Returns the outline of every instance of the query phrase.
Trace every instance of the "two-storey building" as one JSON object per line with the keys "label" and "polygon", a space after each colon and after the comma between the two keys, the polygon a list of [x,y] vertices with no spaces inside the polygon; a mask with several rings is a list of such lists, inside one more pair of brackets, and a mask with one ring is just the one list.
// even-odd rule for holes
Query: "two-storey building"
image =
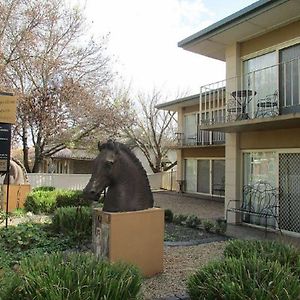
{"label": "two-storey building", "polygon": [[[204,116],[200,116],[199,105],[200,94],[197,94],[157,105],[157,108],[177,112],[178,120],[178,132],[175,133],[177,142],[175,148],[177,151],[177,172],[178,186],[182,191],[190,193],[196,193],[204,197],[224,199],[225,187],[225,135],[223,132],[200,130],[200,123]],[[213,102],[212,97],[214,93],[202,94],[201,101],[203,110]],[[224,105],[225,89],[223,88],[213,92],[221,99],[223,98],[222,102]],[[222,114],[223,109],[220,102],[214,113]]]}
{"label": "two-storey building", "polygon": [[[182,118],[181,125],[189,122],[198,123],[197,132],[207,131],[209,136],[222,132],[226,136],[225,151],[225,211],[231,199],[243,199],[243,186],[263,181],[277,188],[279,192],[279,221],[281,229],[293,233],[300,233],[300,0],[261,0],[194,34],[179,42],[179,46],[188,51],[226,62],[226,78],[222,81],[201,86],[198,107],[196,103],[193,110],[197,116],[185,119],[185,114],[181,113]],[[256,217],[252,217],[246,222],[262,226],[264,221]],[[187,163],[181,169],[186,172],[178,175],[188,180],[189,173]],[[240,221],[238,216],[230,214],[227,221],[232,223]],[[184,148],[181,155],[183,159],[188,159],[190,155],[184,155]],[[192,132],[188,132],[185,141]]]}

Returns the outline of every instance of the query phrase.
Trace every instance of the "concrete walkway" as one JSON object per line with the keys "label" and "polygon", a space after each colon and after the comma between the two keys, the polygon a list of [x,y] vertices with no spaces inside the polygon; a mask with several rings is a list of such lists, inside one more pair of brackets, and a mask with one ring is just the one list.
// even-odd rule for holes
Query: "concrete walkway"
{"label": "concrete walkway", "polygon": [[159,191],[153,193],[155,205],[156,206],[166,209],[171,209],[174,214],[193,215],[198,216],[202,221],[207,219],[211,220],[215,220],[219,218],[224,218],[224,202],[219,200],[208,199],[204,199],[197,195],[165,191]]}

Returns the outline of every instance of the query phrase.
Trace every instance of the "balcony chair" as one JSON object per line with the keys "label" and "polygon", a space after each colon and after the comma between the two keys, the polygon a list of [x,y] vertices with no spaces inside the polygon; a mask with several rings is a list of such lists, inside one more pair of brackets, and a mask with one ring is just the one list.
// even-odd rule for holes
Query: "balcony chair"
{"label": "balcony chair", "polygon": [[278,98],[278,91],[275,91],[275,93],[268,95],[264,98],[258,100],[257,105],[257,110],[255,116],[255,117],[259,118],[266,117],[270,117],[277,116],[279,115]]}

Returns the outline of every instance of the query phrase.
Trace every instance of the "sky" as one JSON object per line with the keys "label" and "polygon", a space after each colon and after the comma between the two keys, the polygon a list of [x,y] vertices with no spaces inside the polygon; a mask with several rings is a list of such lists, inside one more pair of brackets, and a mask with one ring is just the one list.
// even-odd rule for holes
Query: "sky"
{"label": "sky", "polygon": [[134,92],[151,93],[155,88],[173,97],[180,94],[190,95],[199,93],[201,85],[214,82],[225,78],[225,63],[202,56],[182,49],[177,46],[178,42],[187,37],[231,14],[255,2],[250,0],[113,0],[70,0],[85,5],[85,13],[91,29],[94,35],[103,35],[110,33],[108,51],[117,61],[114,66],[115,70],[122,76],[125,86],[129,85]]}

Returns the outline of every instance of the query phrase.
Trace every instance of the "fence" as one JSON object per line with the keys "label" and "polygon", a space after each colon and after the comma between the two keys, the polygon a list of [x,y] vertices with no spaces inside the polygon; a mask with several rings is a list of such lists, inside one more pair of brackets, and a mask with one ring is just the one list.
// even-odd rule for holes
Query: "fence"
{"label": "fence", "polygon": [[[42,173],[29,173],[28,175],[31,186],[33,188],[41,186],[52,186],[56,188],[61,189],[81,190],[85,187],[89,180],[92,174],[64,174]],[[165,189],[171,189],[167,187],[176,187],[176,182],[174,182],[176,176],[176,172],[173,172],[173,175],[168,175],[169,172],[160,173],[152,174],[148,175],[149,182],[152,190],[157,190],[162,187]],[[174,177],[172,185],[169,178],[173,178]],[[164,175],[164,180],[161,179]],[[164,184],[161,182],[164,181]]]}
{"label": "fence", "polygon": [[59,189],[61,189],[82,190],[87,184],[91,176],[91,174],[63,174],[43,173],[29,173],[28,175],[30,184],[32,188],[33,188],[41,186],[52,186]]}
{"label": "fence", "polygon": [[176,171],[171,170],[169,171],[160,173],[162,174],[161,187],[162,189],[174,191],[177,190],[178,182],[177,184],[176,177]]}

